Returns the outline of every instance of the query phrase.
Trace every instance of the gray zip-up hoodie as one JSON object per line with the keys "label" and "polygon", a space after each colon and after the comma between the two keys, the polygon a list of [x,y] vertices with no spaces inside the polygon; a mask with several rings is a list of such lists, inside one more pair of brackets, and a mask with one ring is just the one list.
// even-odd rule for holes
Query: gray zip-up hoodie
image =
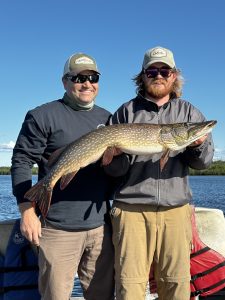
{"label": "gray zip-up hoodie", "polygon": [[[116,192],[114,196],[114,200],[133,204],[147,204],[157,206],[180,206],[190,202],[192,195],[188,181],[189,167],[196,169],[203,169],[208,167],[212,161],[214,152],[212,138],[210,133],[204,143],[196,147],[188,147],[182,151],[172,152],[163,170],[161,172],[159,163],[161,154],[130,156],[124,154],[120,156],[115,157],[110,165],[105,168],[105,171],[112,176],[119,176],[124,175],[124,179],[122,184]],[[111,119],[111,124],[122,123],[148,123],[165,124],[183,122],[200,122],[206,120],[201,112],[188,102],[181,99],[173,99],[159,108],[156,104],[146,99],[139,95],[135,98],[124,104],[115,112]]]}

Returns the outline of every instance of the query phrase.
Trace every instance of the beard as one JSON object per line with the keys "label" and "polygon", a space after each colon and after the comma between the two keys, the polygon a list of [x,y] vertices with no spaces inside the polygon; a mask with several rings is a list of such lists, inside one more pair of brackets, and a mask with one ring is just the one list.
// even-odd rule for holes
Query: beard
{"label": "beard", "polygon": [[[146,94],[155,99],[160,99],[166,96],[171,94],[172,91],[173,93],[173,83],[169,84],[166,80],[162,79],[161,80],[157,79],[155,79],[150,85],[146,87],[146,91],[145,89]],[[161,85],[160,87],[155,83],[160,83]],[[163,84],[163,88],[162,86]]]}

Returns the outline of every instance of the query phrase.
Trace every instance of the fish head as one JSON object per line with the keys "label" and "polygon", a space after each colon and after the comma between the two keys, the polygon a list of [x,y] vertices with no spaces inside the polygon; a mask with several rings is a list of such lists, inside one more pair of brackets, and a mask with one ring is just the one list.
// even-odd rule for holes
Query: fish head
{"label": "fish head", "polygon": [[167,132],[167,140],[166,144],[169,149],[174,150],[179,150],[184,148],[200,138],[211,132],[214,126],[216,125],[217,121],[213,120],[209,121],[194,123],[189,122],[185,123],[180,123],[172,124],[172,128],[171,126],[170,130],[168,125]]}

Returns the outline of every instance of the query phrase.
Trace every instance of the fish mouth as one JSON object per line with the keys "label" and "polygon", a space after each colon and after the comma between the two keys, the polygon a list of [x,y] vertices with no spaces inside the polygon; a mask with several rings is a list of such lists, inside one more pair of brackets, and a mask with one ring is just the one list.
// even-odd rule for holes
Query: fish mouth
{"label": "fish mouth", "polygon": [[[206,123],[206,127],[214,127],[217,123],[217,121],[215,120],[212,120],[204,122]],[[207,123],[208,123],[208,124],[207,125]]]}
{"label": "fish mouth", "polygon": [[213,127],[217,124],[217,121],[215,120],[209,120],[211,121],[207,121],[198,123],[188,123],[188,128],[190,125],[189,131],[188,129],[189,141],[194,141],[202,137],[208,133],[212,131]]}
{"label": "fish mouth", "polygon": [[179,125],[176,129],[175,127],[176,138],[175,136],[176,144],[177,148],[181,149],[189,145],[193,142],[199,139],[207,134],[212,131],[213,127],[216,125],[217,121],[213,120],[208,121],[191,123],[193,122],[184,123],[185,126],[183,128],[179,128]]}

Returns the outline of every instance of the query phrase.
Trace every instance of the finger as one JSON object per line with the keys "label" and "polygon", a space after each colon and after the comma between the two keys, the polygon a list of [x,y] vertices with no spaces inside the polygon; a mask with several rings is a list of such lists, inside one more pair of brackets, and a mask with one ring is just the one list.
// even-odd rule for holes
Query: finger
{"label": "finger", "polygon": [[199,145],[203,143],[205,141],[207,137],[207,135],[205,135],[199,139],[195,141],[195,145]]}
{"label": "finger", "polygon": [[28,241],[31,242],[32,242],[32,232],[28,232],[28,231],[24,233],[23,234]]}
{"label": "finger", "polygon": [[38,237],[41,237],[42,235],[41,226],[40,224],[38,231]]}
{"label": "finger", "polygon": [[34,232],[33,234],[32,243],[37,246],[39,246],[39,239],[38,232]]}

